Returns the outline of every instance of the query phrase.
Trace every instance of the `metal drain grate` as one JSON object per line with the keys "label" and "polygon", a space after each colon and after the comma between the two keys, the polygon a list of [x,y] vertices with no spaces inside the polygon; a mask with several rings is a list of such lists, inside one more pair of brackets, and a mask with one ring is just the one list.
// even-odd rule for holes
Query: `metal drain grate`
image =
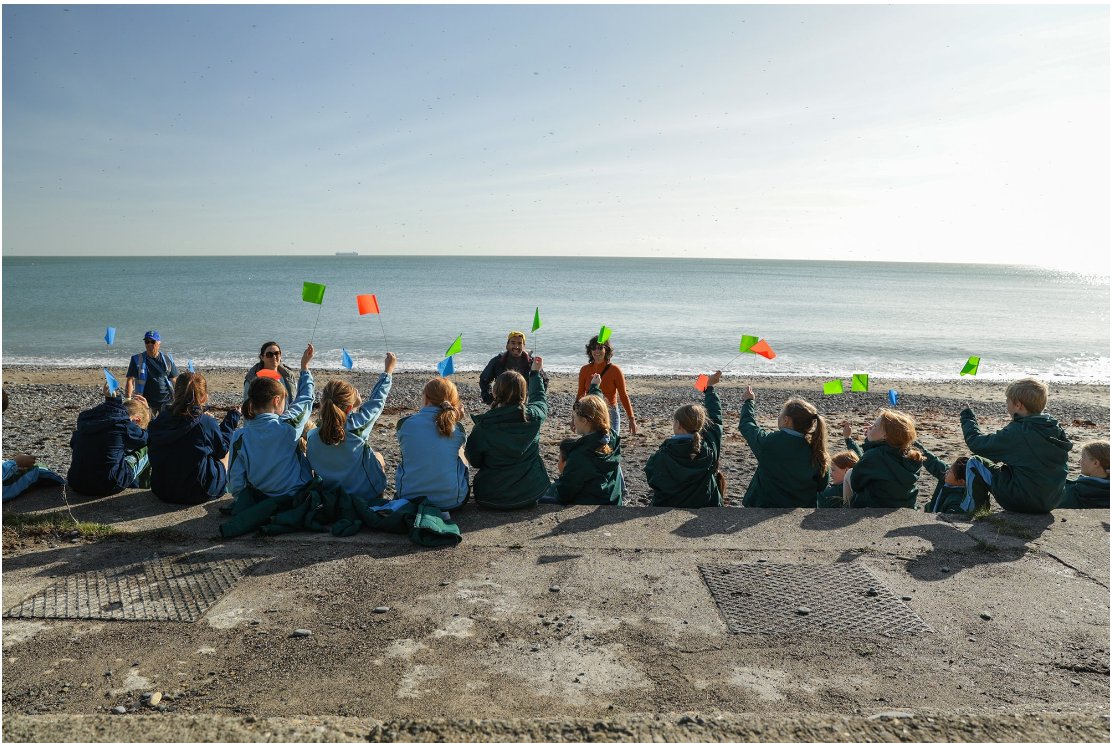
{"label": "metal drain grate", "polygon": [[[823,634],[900,636],[934,631],[920,617],[863,567],[855,564],[811,565],[759,564],[700,565],[699,570],[731,632],[747,634]],[[798,611],[805,606],[809,613]]]}
{"label": "metal drain grate", "polygon": [[38,618],[192,622],[199,618],[248,571],[263,559],[254,557],[227,557],[201,553],[159,559],[106,570],[71,575],[57,581],[4,614],[6,618],[34,619]]}

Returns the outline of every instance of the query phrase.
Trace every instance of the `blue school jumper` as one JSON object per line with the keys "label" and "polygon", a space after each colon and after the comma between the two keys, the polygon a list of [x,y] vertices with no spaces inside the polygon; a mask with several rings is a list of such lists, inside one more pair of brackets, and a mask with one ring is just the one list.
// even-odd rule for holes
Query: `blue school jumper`
{"label": "blue school jumper", "polygon": [[264,413],[247,420],[242,428],[235,431],[231,444],[231,458],[229,464],[229,486],[233,495],[249,487],[273,497],[292,495],[312,479],[308,461],[300,453],[297,444],[308,420],[314,395],[314,382],[310,372],[306,370],[300,373],[297,397],[282,415]]}
{"label": "blue school jumper", "polygon": [[464,504],[469,494],[468,469],[460,457],[460,450],[467,438],[462,425],[457,423],[451,436],[441,436],[436,426],[436,417],[442,410],[436,406],[425,406],[415,414],[399,419],[396,433],[402,456],[395,475],[395,497],[411,499],[424,496],[429,503],[443,510],[449,510]]}
{"label": "blue school jumper", "polygon": [[352,411],[346,418],[344,440],[334,445],[329,445],[320,439],[319,429],[312,429],[307,436],[308,460],[315,474],[322,479],[326,487],[338,487],[350,496],[369,500],[380,499],[387,486],[386,476],[369,443],[369,438],[374,424],[383,411],[392,383],[392,376],[383,372],[368,398],[358,410]]}

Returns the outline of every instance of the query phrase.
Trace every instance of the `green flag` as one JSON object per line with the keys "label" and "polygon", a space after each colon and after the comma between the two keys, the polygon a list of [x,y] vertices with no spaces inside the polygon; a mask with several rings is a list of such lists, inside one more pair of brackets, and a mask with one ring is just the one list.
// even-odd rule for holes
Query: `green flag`
{"label": "green flag", "polygon": [[449,347],[445,353],[445,357],[449,357],[461,351],[461,342],[462,334],[460,334],[453,342]]}
{"label": "green flag", "polygon": [[532,328],[532,332],[534,332],[540,328],[542,324],[540,319],[539,310],[536,306]]}
{"label": "green flag", "polygon": [[739,347],[739,352],[743,353],[749,351],[753,346],[759,342],[759,336],[743,335]]}
{"label": "green flag", "polygon": [[609,338],[612,330],[604,325],[602,325],[599,331],[598,336],[598,344],[604,344]]}
{"label": "green flag", "polygon": [[318,304],[322,304],[325,290],[325,285],[306,281],[303,284],[302,297],[303,301]]}
{"label": "green flag", "polygon": [[961,376],[968,375],[976,376],[981,357],[971,356],[966,363],[960,373]]}
{"label": "green flag", "polygon": [[823,389],[824,394],[829,395],[841,394],[844,392],[842,380],[833,380],[825,383],[824,382]]}
{"label": "green flag", "polygon": [[869,374],[852,374],[851,389],[852,392],[867,392],[869,387]]}

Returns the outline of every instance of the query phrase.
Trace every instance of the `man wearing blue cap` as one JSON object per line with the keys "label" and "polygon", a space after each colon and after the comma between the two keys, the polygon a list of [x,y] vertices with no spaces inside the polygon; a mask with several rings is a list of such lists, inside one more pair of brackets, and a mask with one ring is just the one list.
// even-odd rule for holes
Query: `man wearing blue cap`
{"label": "man wearing blue cap", "polygon": [[179,373],[171,355],[160,353],[161,338],[157,330],[150,330],[144,335],[145,352],[131,357],[125,387],[125,396],[129,398],[134,394],[139,394],[146,398],[153,417],[158,415],[164,405],[171,403],[173,398],[173,380]]}

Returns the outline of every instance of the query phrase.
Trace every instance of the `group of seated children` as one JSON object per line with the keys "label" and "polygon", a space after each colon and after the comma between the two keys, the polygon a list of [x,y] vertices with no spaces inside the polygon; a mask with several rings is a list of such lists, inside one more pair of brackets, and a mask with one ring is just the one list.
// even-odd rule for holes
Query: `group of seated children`
{"label": "group of seated children", "polygon": [[[238,429],[239,413],[232,407],[221,425],[203,411],[208,398],[204,376],[185,372],[176,381],[173,404],[148,426],[147,406],[141,401],[109,399],[78,417],[68,483],[82,495],[99,496],[148,485],[164,501],[190,504],[249,489],[266,496],[295,495],[315,476],[353,498],[382,499],[387,487],[384,458],[369,445],[370,432],[385,407],[397,359],[387,353],[383,372],[365,401],[348,381],[331,381],[323,390],[317,426],[310,423],[315,384],[308,367],[315,351],[310,343],[302,356],[296,396],[291,402],[281,381],[262,375],[251,381],[243,408],[244,425]],[[1056,421],[1044,413],[1048,388],[1038,380],[1024,379],[1007,386],[1007,409],[1014,420],[995,434],[982,434],[970,407],[960,413],[964,437],[972,455],[945,463],[918,442],[914,418],[897,410],[882,409],[869,427],[862,447],[853,441],[849,424],[841,424],[847,450],[828,455],[826,422],[811,403],[791,397],[780,410],[775,431],[756,423],[756,396],[750,387],[743,392],[739,429],[758,463],[741,503],[748,508],[917,508],[919,477],[923,468],[938,480],[925,509],[930,512],[970,514],[987,508],[991,493],[1005,510],[1044,514],[1055,508],[1108,507],[1108,443],[1095,441],[1082,448],[1080,479],[1066,482],[1068,453],[1073,445]],[[559,476],[551,482],[540,454],[540,430],[549,413],[540,357],[534,357],[528,377],[510,370],[495,378],[491,410],[474,416],[469,437],[461,424],[464,412],[454,383],[435,377],[424,386],[420,410],[399,420],[396,432],[401,455],[394,479],[395,499],[422,499],[446,512],[458,507],[470,497],[469,466],[477,469],[472,485],[478,505],[503,510],[526,508],[538,503],[622,505],[621,437],[614,431],[596,373],[587,394],[573,404],[573,426],[578,437],[560,441]],[[698,508],[724,505],[726,482],[719,470],[723,431],[719,370],[709,377],[702,404],[683,405],[674,413],[673,433],[646,462],[644,473],[655,506]]]}

